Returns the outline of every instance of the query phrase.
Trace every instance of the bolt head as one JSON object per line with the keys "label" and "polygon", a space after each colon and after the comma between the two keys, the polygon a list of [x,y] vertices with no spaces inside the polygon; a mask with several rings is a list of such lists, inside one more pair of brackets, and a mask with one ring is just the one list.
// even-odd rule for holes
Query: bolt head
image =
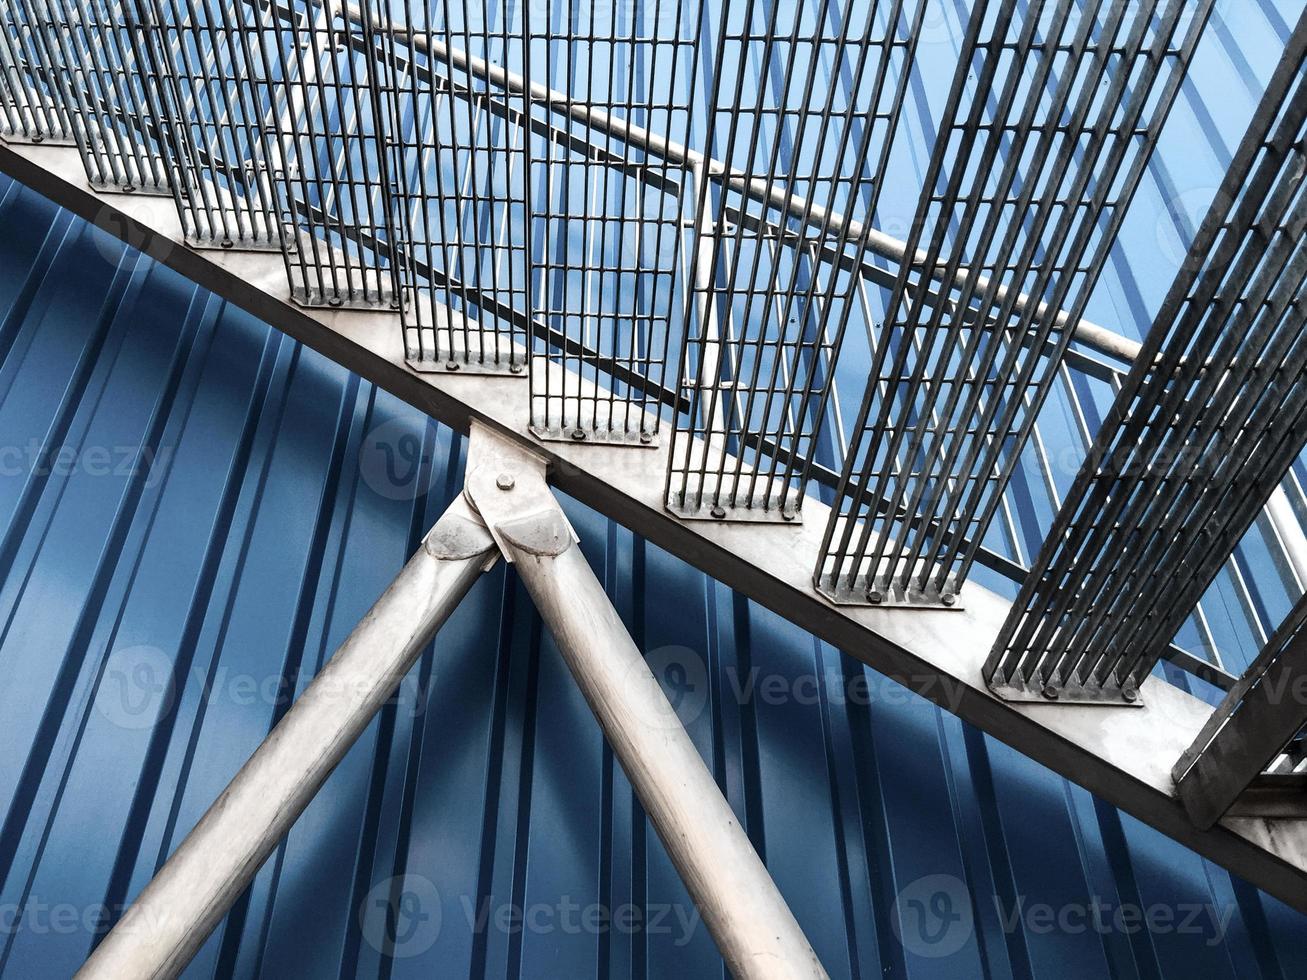
{"label": "bolt head", "polygon": [[453,359],[449,359],[446,364],[446,369],[452,372],[454,371],[458,371],[460,367],[459,362]]}
{"label": "bolt head", "polygon": [[509,473],[500,473],[496,479],[496,486],[502,491],[511,491],[515,485],[515,480],[513,475]]}
{"label": "bolt head", "polygon": [[1137,688],[1132,684],[1124,686],[1121,690],[1121,695],[1124,700],[1129,703],[1133,703],[1138,699],[1139,693]]}
{"label": "bolt head", "polygon": [[234,247],[234,242],[228,238],[224,238],[220,243],[220,247],[224,249],[230,249]]}
{"label": "bolt head", "polygon": [[950,593],[946,593],[941,596],[941,602],[946,606],[950,607],[954,605],[956,601],[956,597]]}
{"label": "bolt head", "polygon": [[884,596],[880,591],[872,590],[867,593],[867,600],[873,604],[879,604],[883,602]]}
{"label": "bolt head", "polygon": [[724,519],[726,516],[726,509],[720,505],[714,505],[710,511],[711,516],[716,519]]}
{"label": "bolt head", "polygon": [[575,441],[583,441],[586,437],[586,432],[580,428],[574,428],[570,434],[571,439]]}
{"label": "bolt head", "polygon": [[1043,688],[1041,693],[1043,697],[1049,700],[1057,700],[1060,692],[1056,686],[1051,683],[1047,683]]}

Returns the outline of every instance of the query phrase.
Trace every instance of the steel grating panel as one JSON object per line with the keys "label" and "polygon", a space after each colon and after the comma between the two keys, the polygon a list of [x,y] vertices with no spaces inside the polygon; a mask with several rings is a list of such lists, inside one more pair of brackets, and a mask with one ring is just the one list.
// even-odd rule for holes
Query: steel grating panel
{"label": "steel grating panel", "polygon": [[[69,445],[89,464],[93,446],[147,447],[136,481],[82,465],[49,473],[0,471],[1,566],[4,832],[0,839],[0,976],[24,980],[71,976],[101,932],[94,916],[119,914],[390,577],[461,481],[462,440],[413,409],[154,264],[126,260],[142,282],[122,303],[107,302],[122,250],[104,235],[0,177],[0,372],[31,382],[0,388],[0,439],[6,447]],[[1307,973],[1304,919],[1286,906],[879,675],[585,507],[567,509],[618,608],[669,686],[688,695],[683,717],[833,976],[1101,978],[1146,974],[1166,980],[1294,977]],[[436,641],[185,977],[720,977],[723,966],[594,722],[511,572],[495,571]],[[947,943],[914,943],[900,910],[939,883],[970,918],[940,935]],[[1107,908],[1103,930],[1051,928],[1017,909],[1084,909],[1092,900]],[[1116,908],[1174,917],[1166,931],[1112,925]],[[384,913],[405,929],[433,910],[441,924],[387,948]],[[589,928],[589,910],[626,916],[623,927]],[[397,456],[391,482],[382,448],[403,449],[412,438],[420,452]],[[152,685],[160,662],[169,666],[166,701]],[[514,908],[533,912],[536,929],[508,917]],[[385,899],[395,884],[421,904]],[[65,908],[91,915],[66,925]]]}
{"label": "steel grating panel", "polygon": [[[1213,4],[1185,0],[1032,4],[1003,1],[975,5],[905,251],[916,259],[901,265],[887,304],[863,403],[857,419],[816,583],[836,601],[885,603],[952,602],[970,570],[1066,350],[1099,276],[1186,72]],[[936,277],[947,287],[929,292]]]}
{"label": "steel grating panel", "polygon": [[271,126],[264,126],[266,159],[273,163],[271,178],[276,191],[286,245],[283,249],[293,298],[305,306],[393,309],[399,308],[388,183],[383,146],[386,137],[380,61],[368,44],[353,43],[354,36],[373,37],[368,3],[361,8],[362,24],[349,17],[350,9],[310,3],[288,7],[252,4],[257,40],[251,44],[263,62],[261,75],[273,90]]}
{"label": "steel grating panel", "polygon": [[710,95],[703,141],[712,160],[697,168],[695,235],[687,275],[693,277],[693,302],[685,316],[680,385],[690,409],[676,427],[668,484],[669,507],[682,516],[756,520],[797,518],[834,382],[834,365],[851,322],[865,326],[859,301],[868,239],[878,222],[878,204],[905,99],[927,3],[899,0],[816,0],[786,5],[741,4],[729,9],[718,31],[716,63],[724,66]]}
{"label": "steel grating panel", "polygon": [[[758,428],[746,421],[732,438],[711,443],[695,462],[712,480],[744,478],[743,489],[756,492],[764,506],[732,506],[732,499],[681,497],[672,483],[686,482],[691,471],[675,458],[668,472],[669,510],[687,518],[794,519],[809,476],[816,476],[818,488],[838,486],[847,462],[860,449],[856,430],[852,448],[847,439],[834,376],[843,371],[855,379],[854,391],[865,386],[859,375],[862,351],[834,341],[846,334],[869,341],[873,360],[882,354],[891,361],[909,347],[908,363],[929,359],[928,329],[900,344],[893,327],[874,322],[881,302],[892,300],[906,245],[874,228],[874,216],[865,221],[786,188],[822,184],[822,161],[811,154],[825,144],[840,146],[843,162],[830,173],[848,177],[849,188],[823,187],[832,194],[877,194],[898,129],[912,129],[912,116],[901,113],[918,43],[939,29],[918,6],[834,0],[788,11],[755,6],[748,15],[761,26],[739,32],[731,25],[745,14],[733,7],[726,15],[706,1],[696,15],[703,40],[693,39],[700,66],[687,74],[686,144],[671,140],[659,130],[656,112],[633,96],[629,120],[615,101],[579,99],[519,71],[531,47],[519,41],[533,34],[527,8],[512,8],[505,18],[490,10],[461,19],[457,6],[413,7],[420,29],[402,21],[397,7],[393,23],[369,8],[345,5],[337,11],[313,2],[239,5],[235,11],[197,6],[194,0],[135,0],[130,13],[145,28],[158,21],[161,30],[143,30],[138,39],[150,66],[144,89],[148,110],[123,132],[147,144],[164,135],[160,149],[172,177],[197,169],[212,155],[212,139],[249,116],[250,139],[232,132],[238,146],[253,143],[259,105],[267,105],[262,132],[267,162],[249,161],[243,190],[247,195],[269,181],[289,245],[287,265],[299,301],[322,302],[309,294],[321,286],[327,305],[401,309],[411,364],[418,370],[450,370],[450,365],[470,373],[514,371],[513,357],[495,363],[499,352],[519,344],[545,353],[533,382],[537,392],[555,378],[579,377],[574,403],[591,406],[591,422],[614,407],[626,419],[642,416],[640,428],[626,435],[635,445],[656,446],[655,431],[670,420],[683,448],[704,415],[689,396],[703,393],[731,411],[714,413],[718,419],[743,418],[770,405],[777,428],[761,420]],[[697,379],[686,353],[663,367],[666,358],[610,351],[575,329],[586,317],[553,319],[533,312],[541,301],[529,280],[526,303],[504,302],[494,291],[507,286],[509,299],[517,295],[513,270],[530,256],[517,256],[515,241],[528,252],[541,233],[518,235],[514,221],[496,224],[499,241],[460,244],[446,234],[457,222],[448,211],[462,212],[465,223],[487,227],[484,214],[511,213],[519,193],[527,210],[525,189],[497,178],[517,172],[506,139],[539,157],[522,171],[536,198],[553,191],[554,161],[569,160],[590,173],[591,196],[613,186],[639,186],[649,191],[645,199],[677,197],[685,237],[668,267],[678,273],[669,280],[681,292],[672,303],[670,351],[699,347],[695,291],[712,293],[719,305],[737,310],[726,320],[731,330],[746,308],[763,328],[752,334],[747,323],[738,338],[742,350],[760,352],[754,368],[732,378],[731,362],[738,367],[740,357],[709,358],[727,364],[726,375],[707,388]],[[1034,425],[1037,405],[1027,396],[1021,409],[1028,425],[1019,430],[1003,463],[1007,472],[976,491],[995,497],[973,515],[976,525],[969,533],[953,533],[951,510],[935,515],[924,509],[962,491],[921,488],[917,511],[910,508],[913,496],[887,494],[869,501],[866,516],[897,529],[929,558],[930,548],[977,561],[1008,579],[1019,578],[1038,542],[1020,529],[1020,498],[1008,493],[1008,479],[1021,466],[1039,470],[1053,509],[1061,500],[1055,462],[1045,443],[1050,421],[1046,417],[1043,435]],[[599,49],[666,43],[658,25],[690,20],[692,3],[662,3],[616,14],[631,21],[627,33],[615,27],[611,37],[578,26],[536,28],[538,46],[565,68],[569,57],[583,65]],[[1065,389],[1054,401],[1078,415],[1076,445],[1088,445],[1092,413],[1083,413],[1080,370],[1115,383],[1116,371],[1073,347],[1056,354],[1054,338],[1015,328],[995,339],[995,360],[1025,365],[1039,352],[1043,361],[1058,363]],[[720,117],[719,134],[751,128],[762,132],[756,121],[732,120],[723,95],[730,95],[729,80],[749,75],[742,102],[746,117],[772,121],[772,142],[735,140],[754,158],[730,166],[713,155],[724,148],[724,136],[705,150],[706,127]],[[609,220],[571,213],[555,222],[579,228],[581,242],[602,249],[609,238],[639,239],[637,252],[649,236],[672,230],[640,213],[624,218],[626,230],[609,236]],[[917,288],[918,307],[939,308],[941,295],[966,286],[966,269],[939,269]],[[452,117],[461,131],[405,127],[428,90],[451,89],[436,122]],[[474,255],[488,272],[482,282],[459,283],[437,270],[437,253]],[[1081,319],[1074,336],[1110,357],[1130,357],[1131,343]],[[455,139],[462,148],[448,153],[452,168],[463,154],[463,178],[435,188],[439,174],[416,165]],[[531,260],[557,282],[585,276],[585,252]],[[812,322],[822,328],[791,345],[781,307],[809,305]],[[1220,662],[1212,624],[1200,609],[1185,643],[1201,646],[1209,659]],[[1257,584],[1231,558],[1229,590],[1255,611]],[[613,437],[589,428],[536,426],[537,435],[601,442]],[[1191,54],[1196,21],[1169,25],[1185,37],[1161,60],[1166,66]],[[318,52],[326,82],[269,82],[278,69],[294,73],[304,61],[308,80],[320,75],[313,55],[304,60],[303,51]],[[1073,22],[1075,7],[1043,4],[1036,11],[1043,31],[1052,23]],[[695,286],[690,266],[707,267],[690,253],[718,257],[706,291]],[[1230,679],[1220,668],[1211,670],[1172,645],[1167,654],[1223,684]],[[310,149],[319,178],[304,181],[298,164],[286,167],[280,161]],[[1167,11],[1174,7],[1154,6],[1147,38],[1151,44],[1168,29]],[[462,330],[446,332],[452,360],[436,357],[436,318]],[[1176,73],[1168,74],[1146,111],[1161,116]],[[240,78],[242,99],[222,90],[223,75],[234,81],[242,57],[253,67]],[[879,160],[874,171],[841,173],[864,150]],[[892,402],[892,390],[904,376],[876,378],[877,399]],[[837,599],[877,598],[895,604],[895,591],[844,592]],[[1001,286],[996,293],[1004,302],[1011,298],[1014,315],[1030,313],[1023,294],[1014,298]],[[1109,198],[1102,203],[1110,232],[1124,202]],[[1141,13],[1132,5],[1117,23],[1117,42]],[[182,213],[202,214],[188,190],[175,196]],[[937,412],[926,424],[931,434],[949,438],[950,429]],[[880,93],[882,111],[860,111],[858,99]],[[1047,72],[1047,100],[1062,92],[1055,68]],[[766,243],[738,262],[737,241]],[[971,340],[976,315],[961,318],[959,336]],[[997,387],[993,379],[978,383],[970,371],[957,387]],[[504,65],[476,54],[498,43]],[[785,100],[801,101],[790,88],[807,95],[803,111],[790,111]],[[870,495],[868,487],[844,480],[844,493]],[[886,30],[857,30],[861,14]],[[1135,141],[1150,144],[1158,135],[1144,126]],[[922,119],[930,107],[914,92],[915,110]],[[450,318],[448,301],[473,310]],[[211,70],[199,55],[204,51],[219,53]],[[825,286],[836,291],[833,304],[816,295]],[[225,215],[211,209],[203,216],[210,226]],[[472,141],[488,140],[475,155],[466,153]],[[770,153],[785,164],[774,171],[766,165]],[[1121,43],[1109,50],[1116,60],[1127,52]],[[549,209],[535,222],[547,226],[553,219]],[[770,508],[773,490],[787,505]],[[756,70],[736,71],[743,56]],[[425,54],[405,52],[411,38]],[[243,52],[228,54],[240,34]],[[426,207],[426,226],[412,223]],[[908,600],[921,599],[921,591],[908,588]],[[114,50],[100,49],[99,54],[112,63]],[[344,109],[324,116],[324,108],[338,104]],[[672,29],[681,41],[689,41],[685,29]],[[1156,181],[1165,184],[1165,168],[1157,168]],[[469,178],[484,171],[487,179],[473,184]],[[491,162],[510,158],[495,174]],[[653,289],[655,303],[671,293]],[[913,560],[911,550],[898,555],[905,564]],[[804,59],[805,44],[820,56]],[[1065,61],[1068,50],[1047,49]],[[668,281],[650,266],[654,282]],[[820,131],[821,140],[797,139]],[[767,350],[779,354],[765,367]],[[701,188],[706,193],[705,207],[698,206]],[[1281,533],[1273,519],[1267,533]],[[596,271],[601,282],[612,270]],[[791,411],[777,407],[789,398]]]}
{"label": "steel grating panel", "polygon": [[[268,245],[282,236],[293,295],[304,304],[401,310],[410,360],[419,370],[520,371],[518,344],[532,353],[529,392],[541,437],[652,445],[669,406],[680,441],[668,474],[669,507],[686,517],[795,518],[817,460],[819,436],[842,442],[834,379],[844,337],[852,325],[872,336],[882,368],[899,324],[873,331],[872,294],[896,274],[868,260],[899,249],[876,230],[876,210],[924,26],[925,3],[867,0],[730,8],[667,2],[610,12],[560,6],[545,17],[505,3],[470,12],[453,3],[413,6],[386,20],[372,5],[260,4],[226,7],[139,0],[159,29],[148,33],[150,110],[132,117],[139,143],[162,131],[176,177],[197,185],[177,191],[197,244]],[[1010,423],[1010,438],[989,437],[989,456],[1012,444],[959,528],[946,522],[942,490],[884,493],[888,470],[841,486],[911,538],[922,559],[973,561],[1046,388],[1036,384],[1015,430],[1010,404],[992,424]],[[1149,104],[1151,119],[1133,138],[1151,144],[1197,35],[1206,6],[1186,23],[1173,6],[1149,36],[1156,63],[1144,58],[1122,120],[1100,120],[1076,142],[1042,129],[1038,149],[1076,144],[1085,174],[1100,157],[1120,168],[1125,150],[1101,148]],[[1024,367],[1055,350],[1022,320],[980,357]],[[1087,201],[1086,212],[1105,219],[1098,264],[1146,156],[1139,153],[1111,199]],[[979,288],[950,268],[947,289],[919,283],[916,310],[934,309],[927,334],[939,334],[944,295]],[[1139,53],[1108,40],[1073,52],[1087,65]],[[992,382],[970,380],[966,408],[993,415]],[[1143,50],[1141,12],[1102,24]],[[901,377],[880,376],[870,388],[886,407],[897,404]],[[1027,19],[1067,25],[1071,7],[1056,4]],[[941,466],[988,464],[966,456],[955,437]],[[930,362],[932,342],[914,335],[909,347],[916,366]],[[1068,71],[1051,98],[1063,106],[1080,76]],[[1036,275],[1023,252],[1021,272],[1041,280],[1062,267],[1044,262]],[[925,414],[945,441],[957,434],[938,412]],[[971,341],[987,333],[952,323],[947,333]],[[1055,78],[1053,47],[1036,82]],[[1185,44],[1175,52],[1165,46],[1183,25]],[[856,432],[846,471],[865,444]],[[710,448],[692,459],[696,435]],[[1009,289],[984,296],[1007,304]]]}
{"label": "steel grating panel", "polygon": [[[652,389],[661,389],[686,295],[678,274],[686,244],[689,174],[663,153],[656,156],[628,138],[632,129],[657,134],[661,143],[688,144],[696,93],[703,82],[699,40],[712,28],[704,0],[607,5],[552,0],[526,19],[527,38],[521,69],[531,82],[528,111],[534,117],[556,115],[564,138],[535,136],[528,142],[532,185],[526,204],[532,316],[547,332],[532,342],[529,395],[533,430],[542,438],[653,445],[658,433],[660,408]],[[611,368],[620,364],[645,383],[627,385]]]}
{"label": "steel grating panel", "polygon": [[106,190],[167,195],[171,192],[148,81],[150,74],[142,48],[143,27],[132,6],[108,0],[20,0],[34,34],[40,36],[39,52],[48,70],[58,79],[61,100],[73,121],[73,131],[92,185]]}
{"label": "steel grating panel", "polygon": [[993,689],[1014,697],[1079,697],[1134,701],[1140,683],[1254,520],[1307,441],[1307,239],[1307,190],[1303,179],[1307,161],[1307,74],[1307,19],[1304,12],[1213,204],[1145,342],[1141,353],[1033,566],[985,669]]}
{"label": "steel grating panel", "polygon": [[490,81],[508,64],[521,61],[527,5],[416,4],[406,0],[398,9],[399,23],[380,23],[386,70],[383,88],[390,103],[386,122],[397,256],[408,357],[415,369],[521,373],[527,356],[528,255],[526,110],[523,94]]}
{"label": "steel grating panel", "polygon": [[37,21],[12,5],[7,5],[0,13],[0,132],[6,140],[17,141],[72,143],[73,126],[66,107],[59,95],[58,84],[51,72],[49,58],[44,55],[44,34],[30,26]]}
{"label": "steel grating panel", "polygon": [[1307,673],[1307,595],[1297,603],[1253,663],[1217,707],[1194,741],[1172,768],[1178,794],[1198,826],[1211,826],[1239,802],[1244,793],[1287,783],[1292,792],[1302,793],[1307,761],[1307,705],[1301,701],[1302,679]]}
{"label": "steel grating panel", "polygon": [[188,243],[196,247],[281,249],[283,239],[280,210],[273,181],[280,178],[284,163],[275,152],[270,156],[268,137],[275,109],[260,46],[264,43],[252,5],[205,2],[201,0],[137,0],[135,8],[143,30],[141,47],[152,97],[152,115],[160,127],[162,148]]}

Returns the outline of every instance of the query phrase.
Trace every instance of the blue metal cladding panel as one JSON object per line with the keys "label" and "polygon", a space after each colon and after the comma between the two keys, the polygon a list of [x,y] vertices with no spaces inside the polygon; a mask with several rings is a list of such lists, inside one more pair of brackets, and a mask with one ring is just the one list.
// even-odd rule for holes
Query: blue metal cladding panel
{"label": "blue metal cladding panel", "polygon": [[[172,850],[392,576],[460,484],[465,443],[404,405],[20,187],[0,183],[0,725],[6,750],[0,756],[0,975],[18,978],[66,977]],[[1297,977],[1307,975],[1307,922],[1281,904],[584,508],[567,506],[585,549],[833,977]],[[722,977],[722,962],[514,573],[501,567],[479,584],[192,964],[187,977]]]}

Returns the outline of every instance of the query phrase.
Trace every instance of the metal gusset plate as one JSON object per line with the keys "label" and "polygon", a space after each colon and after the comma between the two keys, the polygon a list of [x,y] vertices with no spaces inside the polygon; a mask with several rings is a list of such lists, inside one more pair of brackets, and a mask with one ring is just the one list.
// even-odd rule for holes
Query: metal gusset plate
{"label": "metal gusset plate", "polygon": [[814,575],[819,589],[844,602],[904,591],[946,602],[965,581],[1098,277],[1186,72],[1212,5],[1210,0],[1148,0],[1127,4],[1103,0],[1029,5],[1007,0],[975,5],[901,266],[888,297],[820,566]]}
{"label": "metal gusset plate", "polygon": [[281,249],[283,235],[274,179],[281,178],[283,166],[277,144],[268,139],[276,109],[265,70],[267,62],[259,46],[268,39],[258,30],[253,4],[209,0],[133,0],[142,31],[143,69],[155,94],[153,102],[163,152],[188,242],[194,247]]}
{"label": "metal gusset plate", "polygon": [[1094,685],[1106,700],[1118,701],[1144,679],[1307,442],[1307,195],[1307,74],[1307,17],[1305,12],[1136,362],[1060,511],[985,667],[990,687],[1006,696]]}
{"label": "metal gusset plate", "polygon": [[924,0],[805,0],[791,4],[740,3],[726,8],[716,39],[717,82],[709,93],[704,142],[709,158],[695,170],[695,230],[688,271],[693,287],[685,318],[680,385],[691,411],[678,419],[668,478],[668,507],[685,518],[796,520],[835,382],[835,362],[848,327],[866,331],[865,312],[859,301],[863,261],[906,95],[926,5]]}

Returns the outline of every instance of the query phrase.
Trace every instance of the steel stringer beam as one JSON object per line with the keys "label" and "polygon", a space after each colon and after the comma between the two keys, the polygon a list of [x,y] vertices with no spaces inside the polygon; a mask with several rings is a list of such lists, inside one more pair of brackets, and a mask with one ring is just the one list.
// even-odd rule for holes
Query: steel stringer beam
{"label": "steel stringer beam", "polygon": [[1303,700],[1303,678],[1307,676],[1307,595],[1298,602],[1233,689],[1229,691],[1194,742],[1172,769],[1180,797],[1197,825],[1208,827],[1230,810],[1307,723],[1307,704]]}
{"label": "steel stringer beam", "polygon": [[980,671],[1011,604],[973,582],[964,612],[921,610],[909,616],[891,609],[832,605],[815,592],[810,581],[828,508],[816,499],[804,504],[810,519],[801,524],[730,525],[678,520],[663,507],[667,450],[537,441],[529,434],[529,411],[513,378],[419,374],[406,365],[398,314],[304,309],[290,301],[281,258],[267,253],[197,251],[187,247],[171,200],[102,195],[88,187],[76,150],[50,146],[0,145],[0,170],[460,432],[467,432],[474,420],[539,452],[550,463],[550,484],[854,657],[1301,910],[1307,913],[1307,818],[1226,817],[1207,830],[1196,829],[1176,795],[1170,769],[1202,729],[1212,710],[1206,703],[1154,677],[1145,681],[1145,707],[1104,707],[1088,713],[1054,705],[1005,702],[988,690]]}

